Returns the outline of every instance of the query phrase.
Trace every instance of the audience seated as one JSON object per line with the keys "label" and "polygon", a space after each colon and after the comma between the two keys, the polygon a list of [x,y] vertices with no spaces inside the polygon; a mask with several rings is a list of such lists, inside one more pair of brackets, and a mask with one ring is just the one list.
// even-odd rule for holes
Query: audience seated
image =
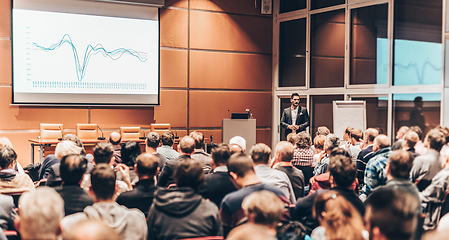
{"label": "audience seated", "polygon": [[292,161],[294,152],[294,148],[292,144],[288,142],[282,141],[276,145],[275,151],[274,162],[278,163],[278,167],[275,169],[281,171],[285,173],[288,177],[291,183],[296,199],[304,196],[304,187],[305,185],[303,172],[292,165]]}
{"label": "audience seated", "polygon": [[358,182],[362,184],[363,186],[364,180],[364,174],[367,162],[369,161],[374,154],[373,148],[374,144],[374,140],[378,135],[379,134],[378,130],[377,130],[373,128],[368,128],[365,132],[364,140],[364,144],[365,148],[361,150],[357,157],[357,162],[356,160],[357,168],[357,176]]}
{"label": "audience seated", "polygon": [[[134,170],[134,166],[136,162],[137,157],[141,154],[141,147],[140,149],[139,143],[132,141],[128,141],[122,145],[121,152],[121,158],[122,164],[126,165],[129,169],[130,178],[131,184],[132,185],[134,186],[137,181],[139,180]],[[121,173],[117,171],[118,177],[118,179],[122,179]]]}
{"label": "audience seated", "polygon": [[365,223],[371,239],[375,240],[379,239],[392,240],[409,240],[413,239],[417,227],[418,217],[418,213],[416,210],[419,204],[415,197],[410,194],[399,189],[386,188],[382,188],[372,193],[365,202],[366,208]]}
{"label": "audience seated", "polygon": [[407,126],[401,126],[397,132],[395,137],[397,141],[393,144],[392,145],[391,150],[392,148],[392,151],[398,150],[402,148],[405,135],[408,130],[409,132],[409,127]]}
{"label": "audience seated", "polygon": [[296,139],[295,140],[296,136],[296,133],[292,133],[294,132],[290,133],[289,133],[286,138],[286,141],[292,143],[290,144],[295,145]]}
{"label": "audience seated", "polygon": [[167,158],[163,155],[158,153],[157,150],[161,145],[161,139],[158,133],[156,132],[149,132],[146,139],[146,145],[145,152],[148,153],[155,155],[159,160],[159,166],[164,166],[167,160]]}
{"label": "audience seated", "polygon": [[[246,151],[246,141],[243,137],[239,136],[234,136],[236,137],[231,138],[229,142],[230,146],[231,145],[235,144],[239,146],[241,150],[241,152],[245,153]],[[232,149],[231,150],[232,152]]]}
{"label": "audience seated", "polygon": [[14,169],[17,159],[17,155],[15,151],[11,148],[7,147],[0,148],[0,193],[5,194],[15,194],[33,190],[34,188],[34,183],[28,175],[24,173],[20,173]]}
{"label": "audience seated", "polygon": [[265,227],[258,224],[248,223],[237,227],[232,230],[229,234],[227,239],[230,240],[256,240],[254,239],[261,240],[276,240],[276,239],[272,234],[269,229]]}
{"label": "audience seated", "polygon": [[[70,229],[77,223],[89,219],[96,219],[102,221],[114,229],[119,233],[121,239],[134,240],[144,240],[147,236],[147,229],[144,214],[138,210],[134,209],[129,209],[116,203],[115,198],[118,189],[116,186],[116,174],[109,164],[102,163],[96,165],[94,169],[91,173],[91,186],[89,191],[93,198],[94,204],[85,208],[83,212],[70,215],[65,217],[61,222],[63,229]],[[113,147],[108,143],[111,148]]]}
{"label": "audience seated", "polygon": [[229,173],[232,177],[240,189],[225,196],[222,202],[220,214],[225,236],[228,234],[231,229],[247,221],[242,208],[242,203],[245,197],[254,192],[265,190],[273,192],[281,199],[284,204],[290,204],[290,202],[279,188],[275,186],[261,183],[254,171],[253,162],[249,157],[242,154],[233,154],[229,160],[227,165]]}
{"label": "audience seated", "polygon": [[416,154],[415,147],[416,144],[419,140],[419,138],[417,133],[412,131],[407,131],[404,136],[403,138],[402,145],[402,149],[411,153],[413,157],[414,158],[418,156],[419,156],[417,152]]}
{"label": "audience seated", "polygon": [[331,134],[327,135],[326,140],[324,144],[324,153],[320,155],[320,160],[315,167],[314,171],[314,175],[316,176],[322,174],[326,172],[329,164],[329,155],[332,151],[333,149],[338,147],[340,144],[339,137],[334,134]]}
{"label": "audience seated", "polygon": [[193,153],[191,154],[191,158],[200,161],[203,165],[203,169],[205,174],[206,174],[210,173],[212,169],[211,166],[211,155],[208,153],[204,151],[204,137],[202,133],[197,131],[194,131],[189,134],[190,138],[191,136],[195,141],[195,149]]}
{"label": "audience seated", "polygon": [[14,219],[16,218],[17,214],[16,210],[15,209],[15,205],[12,197],[6,195],[0,194],[0,227],[3,231],[10,230],[14,230]]}
{"label": "audience seated", "polygon": [[317,128],[317,135],[321,135],[326,136],[330,134],[330,132],[329,128],[328,128],[325,126],[321,126]]}
{"label": "audience seated", "polygon": [[282,191],[284,195],[288,198],[290,202],[294,204],[296,201],[295,193],[294,193],[292,185],[288,176],[284,172],[273,169],[268,166],[270,158],[271,153],[271,149],[266,145],[262,143],[258,143],[252,147],[250,153],[252,161],[253,159],[255,173],[258,179],[263,183],[271,185],[276,187]]}
{"label": "audience seated", "polygon": [[388,162],[388,158],[391,152],[390,144],[390,140],[386,135],[380,134],[375,138],[373,148],[374,155],[371,158],[367,163],[365,171],[364,180],[364,185],[362,189],[362,194],[361,199],[364,200],[372,192],[374,188],[385,185],[387,180],[385,169]]}
{"label": "audience seated", "polygon": [[349,126],[347,127],[346,127],[344,132],[342,140],[340,141],[340,145],[339,147],[347,149],[348,148],[351,146],[351,132],[354,128]]}
{"label": "audience seated", "polygon": [[351,145],[347,150],[350,156],[351,156],[351,160],[356,164],[357,158],[362,149],[364,141],[363,140],[363,131],[355,128],[351,130],[350,135],[350,139]]}
{"label": "audience seated", "polygon": [[47,187],[42,187],[22,195],[19,201],[20,208],[18,217],[15,220],[15,226],[20,235],[22,240],[59,240],[62,233],[60,222],[64,215],[64,203],[61,197],[54,189]]}
{"label": "audience seated", "polygon": [[125,206],[128,208],[136,208],[140,210],[144,213],[146,218],[148,216],[148,212],[153,201],[154,195],[156,190],[159,189],[155,185],[154,181],[154,177],[158,174],[159,170],[159,160],[154,154],[145,153],[138,156],[134,168],[139,180],[136,184],[133,190],[125,192],[121,194],[117,197],[117,203]]}
{"label": "audience seated", "polygon": [[296,148],[294,149],[294,153],[292,163],[292,165],[299,168],[302,167],[311,167],[313,163],[313,157],[314,153],[313,152],[310,148],[312,143],[311,138],[309,134],[305,132],[301,132],[296,135],[295,140]]}
{"label": "audience seated", "polygon": [[425,155],[427,151],[427,149],[423,141],[423,133],[421,128],[417,126],[412,126],[408,129],[411,131],[413,131],[418,134],[419,140],[416,144],[415,147],[415,152],[419,155]]}
{"label": "audience seated", "polygon": [[[10,147],[11,149],[15,149],[14,148],[10,140],[6,137],[1,137],[0,140],[0,148],[6,147]],[[25,173],[24,169],[22,167],[19,162],[20,161],[16,161],[16,165],[15,170],[19,172],[20,173]],[[37,181],[40,179],[35,180]]]}
{"label": "audience seated", "polygon": [[[163,133],[161,137],[162,146],[158,147],[156,152],[166,157],[167,160],[170,160],[175,159],[179,157],[179,153],[175,150],[173,148],[174,140],[174,136],[173,132],[169,131],[167,131]],[[163,167],[163,165],[160,166]]]}
{"label": "audience seated", "polygon": [[166,161],[166,162],[161,171],[158,178],[157,186],[163,187],[167,187],[171,184],[174,183],[173,174],[175,168],[179,162],[183,160],[190,159],[190,155],[194,152],[195,140],[189,136],[184,136],[181,140],[178,146],[179,156],[177,159],[170,160]]}
{"label": "audience seated", "polygon": [[227,168],[227,164],[230,157],[230,150],[227,144],[220,144],[216,147],[211,150],[212,160],[211,164],[213,169],[212,173],[205,176],[204,184],[200,188],[199,193],[204,197],[202,198],[208,199],[214,203],[219,207],[223,198],[228,194],[237,190],[236,186],[232,181]]}
{"label": "audience seated", "polygon": [[79,155],[72,154],[63,157],[60,164],[60,173],[62,181],[62,186],[55,188],[55,189],[60,195],[64,201],[65,216],[79,212],[83,212],[84,208],[93,204],[93,200],[91,196],[89,196],[87,192],[80,187],[80,184],[83,178],[85,172],[87,168],[87,160]]}
{"label": "audience seated", "polygon": [[312,166],[316,166],[320,159],[320,155],[324,150],[324,143],[326,139],[326,136],[322,135],[318,135],[314,138],[313,142],[315,151],[314,152],[313,158],[313,162]]}
{"label": "audience seated", "polygon": [[321,240],[339,239],[356,240],[361,240],[368,239],[368,232],[364,228],[363,222],[361,216],[351,203],[347,201],[345,197],[341,196],[339,192],[333,191],[329,191],[321,194],[316,197],[313,210],[313,214],[316,219],[319,219],[320,225],[311,234],[312,239]]}
{"label": "audience seated", "polygon": [[65,231],[63,240],[120,240],[119,235],[114,229],[103,222],[99,220],[84,220],[86,221],[81,221],[77,223],[71,228]]}
{"label": "audience seated", "polygon": [[232,155],[236,153],[244,153],[243,149],[239,146],[241,145],[235,144],[229,144],[229,146],[231,154]]}
{"label": "audience seated", "polygon": [[115,163],[114,165],[121,163],[122,163],[121,152],[122,145],[121,142],[121,134],[118,132],[113,131],[109,136],[109,144],[110,142],[113,146],[114,150],[114,157]]}
{"label": "audience seated", "polygon": [[202,198],[197,192],[198,188],[203,182],[204,176],[202,163],[197,160],[191,159],[184,159],[176,165],[173,175],[176,185],[167,189],[161,189],[157,191],[153,204],[149,212],[148,223],[148,240],[163,240],[180,239],[222,235],[222,228],[220,220],[218,207],[214,204]]}

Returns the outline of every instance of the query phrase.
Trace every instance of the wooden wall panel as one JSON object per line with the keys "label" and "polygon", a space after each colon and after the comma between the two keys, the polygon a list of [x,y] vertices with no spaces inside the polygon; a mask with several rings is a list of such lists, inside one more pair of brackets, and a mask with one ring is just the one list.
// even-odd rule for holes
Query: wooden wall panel
{"label": "wooden wall panel", "polygon": [[265,17],[257,17],[241,15],[231,15],[207,12],[191,11],[190,34],[191,48],[196,49],[209,49],[235,51],[239,51],[265,53],[271,53],[272,45],[272,39],[266,37],[272,35],[272,19]]}
{"label": "wooden wall panel", "polygon": [[154,112],[154,120],[158,123],[170,123],[172,127],[181,128],[187,128],[187,91],[181,90],[161,90],[161,107],[155,107]]}
{"label": "wooden wall panel", "polygon": [[0,37],[11,37],[11,0],[0,0]]}
{"label": "wooden wall panel", "polygon": [[[256,132],[256,142],[259,143],[264,143],[272,148],[276,147],[275,146],[271,146],[271,128],[267,129],[257,129]],[[249,148],[248,151],[250,150]],[[247,147],[248,149],[248,146]]]}
{"label": "wooden wall panel", "polygon": [[187,50],[169,49],[160,49],[160,79],[161,87],[176,87],[187,88]]}
{"label": "wooden wall panel", "polygon": [[187,38],[188,32],[188,11],[184,10],[174,9],[164,9],[164,8],[160,10],[160,47],[167,47],[188,48],[188,42]]}
{"label": "wooden wall panel", "polygon": [[221,122],[223,118],[229,118],[228,109],[231,112],[243,112],[248,108],[252,110],[253,118],[257,119],[257,127],[269,127],[271,124],[271,115],[272,111],[271,92],[235,92],[213,91],[190,91],[190,127],[195,128],[221,127]]}
{"label": "wooden wall panel", "polygon": [[9,40],[0,40],[0,84],[11,84],[11,75],[12,77],[11,68],[11,41]]}
{"label": "wooden wall panel", "polygon": [[[31,145],[28,141],[28,139],[37,139],[39,132],[37,131],[35,132],[16,132],[0,133],[0,137],[7,137],[11,142],[18,156],[18,160],[20,164],[24,167],[31,163]],[[35,147],[34,152],[34,157],[36,164],[39,160],[38,147]]]}
{"label": "wooden wall panel", "polygon": [[196,9],[214,11],[232,13],[237,13],[251,15],[261,15],[260,6],[260,2],[255,3],[254,1],[232,0],[190,0],[191,9]]}
{"label": "wooden wall panel", "polygon": [[190,129],[189,134],[194,131],[198,131],[202,133],[206,139],[205,141],[209,144],[210,144],[210,138],[211,134],[213,136],[213,140],[215,144],[221,143],[222,142],[221,129],[210,130],[206,129],[200,129],[198,130],[191,130]]}
{"label": "wooden wall panel", "polygon": [[211,88],[234,89],[252,89],[271,90],[271,79],[272,73],[271,62],[271,55],[242,54],[232,53],[225,53],[198,51],[191,51],[190,60],[190,88]]}
{"label": "wooden wall panel", "polygon": [[154,111],[153,107],[148,107],[144,108],[118,109],[91,109],[91,123],[96,123],[102,128],[116,128],[128,126],[136,126],[145,127],[149,128],[150,125],[153,121],[154,115]]}

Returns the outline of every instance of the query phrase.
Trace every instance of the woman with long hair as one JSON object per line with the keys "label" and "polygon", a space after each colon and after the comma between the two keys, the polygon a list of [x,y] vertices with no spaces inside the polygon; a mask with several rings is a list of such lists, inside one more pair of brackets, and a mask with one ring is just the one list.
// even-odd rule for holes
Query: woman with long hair
{"label": "woman with long hair", "polygon": [[349,201],[335,191],[328,191],[322,194],[321,194],[316,197],[313,211],[314,216],[320,221],[321,226],[317,227],[312,233],[311,237],[315,240],[339,240],[343,239],[348,240],[363,240],[368,238],[368,234],[364,229],[363,221],[359,213],[352,205]]}

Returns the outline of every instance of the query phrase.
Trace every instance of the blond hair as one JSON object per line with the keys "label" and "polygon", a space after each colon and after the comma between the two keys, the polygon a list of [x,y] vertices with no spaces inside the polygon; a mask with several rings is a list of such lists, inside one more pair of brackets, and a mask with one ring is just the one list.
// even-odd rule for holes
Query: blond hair
{"label": "blond hair", "polygon": [[83,148],[79,147],[73,142],[69,140],[65,140],[58,143],[55,150],[55,154],[56,158],[61,159],[65,156],[72,154],[80,154],[82,149]]}

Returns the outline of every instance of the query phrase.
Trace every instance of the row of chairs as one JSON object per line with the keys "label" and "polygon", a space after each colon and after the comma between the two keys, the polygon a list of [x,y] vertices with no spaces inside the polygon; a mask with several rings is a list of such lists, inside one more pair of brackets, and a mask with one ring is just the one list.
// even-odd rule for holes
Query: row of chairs
{"label": "row of chairs", "polygon": [[[53,140],[61,138],[63,134],[64,128],[63,124],[40,123],[40,140]],[[99,130],[98,124],[76,124],[76,136],[83,140],[97,140],[99,136],[98,130]],[[141,127],[120,127],[120,131],[123,141],[133,140],[137,140],[141,137],[145,137],[145,133],[142,132]],[[171,125],[168,123],[154,123],[150,125],[150,131],[159,133],[160,135],[166,131],[171,130]]]}

